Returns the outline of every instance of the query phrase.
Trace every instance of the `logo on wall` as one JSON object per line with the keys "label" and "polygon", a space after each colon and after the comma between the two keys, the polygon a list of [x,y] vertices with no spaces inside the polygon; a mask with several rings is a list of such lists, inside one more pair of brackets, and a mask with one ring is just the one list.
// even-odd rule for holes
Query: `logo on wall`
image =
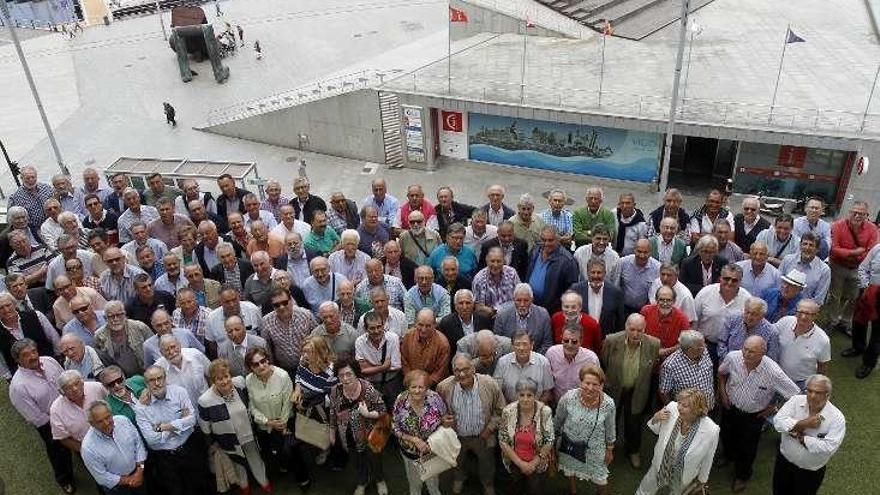
{"label": "logo on wall", "polygon": [[461,132],[463,131],[463,127],[462,112],[444,111],[442,113],[442,127],[444,131]]}

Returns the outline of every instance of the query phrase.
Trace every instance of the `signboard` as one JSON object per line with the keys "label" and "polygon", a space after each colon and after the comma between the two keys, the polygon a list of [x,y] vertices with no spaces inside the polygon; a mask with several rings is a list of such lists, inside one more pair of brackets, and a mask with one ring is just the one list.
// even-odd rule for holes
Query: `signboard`
{"label": "signboard", "polygon": [[466,116],[463,112],[442,110],[439,113],[439,123],[440,133],[439,137],[440,145],[440,155],[463,160],[468,160],[468,145]]}
{"label": "signboard", "polygon": [[777,163],[778,166],[782,167],[803,169],[804,167],[808,149],[805,147],[800,147],[785,145],[779,146],[779,153]]}
{"label": "signboard", "polygon": [[425,156],[423,126],[423,108],[416,106],[402,105],[403,119],[405,134],[406,157],[409,162],[425,162]]}
{"label": "signboard", "polygon": [[470,159],[533,168],[647,183],[656,179],[662,142],[661,134],[647,132],[608,128],[470,113],[467,120],[468,144]]}

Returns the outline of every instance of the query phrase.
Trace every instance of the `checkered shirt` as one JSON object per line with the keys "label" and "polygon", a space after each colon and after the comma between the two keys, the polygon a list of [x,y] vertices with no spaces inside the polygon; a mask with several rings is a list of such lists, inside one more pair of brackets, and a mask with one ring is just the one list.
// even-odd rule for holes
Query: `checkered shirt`
{"label": "checkered shirt", "polygon": [[199,306],[198,310],[192,319],[187,320],[184,316],[180,308],[175,309],[172,316],[172,323],[174,328],[183,328],[188,330],[200,340],[203,344],[205,340],[205,334],[208,317],[210,310],[203,306]]}
{"label": "checkered shirt", "polygon": [[263,317],[263,324],[262,335],[272,351],[275,364],[287,370],[295,370],[299,364],[301,350],[303,341],[318,324],[310,311],[299,307],[293,307],[291,319],[288,325],[280,321],[274,311]]}
{"label": "checkered shirt", "polygon": [[554,226],[560,236],[569,235],[573,233],[573,217],[572,213],[565,209],[561,210],[558,216],[554,215],[551,209],[548,209],[541,212],[540,217],[547,225]]}
{"label": "checkered shirt", "polygon": [[[383,278],[382,286],[388,296],[390,306],[394,307],[402,311],[404,308],[404,302],[406,289],[399,278],[392,275],[385,274]],[[355,298],[370,302],[370,293],[373,289],[379,287],[370,284],[370,280],[366,278],[359,282],[355,290]]]}
{"label": "checkered shirt", "polygon": [[37,183],[34,191],[28,190],[22,186],[9,197],[8,206],[22,206],[28,213],[28,224],[33,227],[39,228],[46,219],[44,208],[45,201],[54,196],[54,188],[48,184],[42,183]]}
{"label": "checkered shirt", "polygon": [[121,214],[117,221],[117,226],[120,243],[126,243],[132,240],[130,229],[133,223],[140,221],[147,225],[152,221],[160,218],[158,211],[155,207],[146,205],[141,205],[139,215],[134,213],[130,208]]}
{"label": "checkered shirt", "polygon": [[520,283],[520,279],[516,270],[509,266],[503,264],[500,282],[497,283],[490,274],[488,266],[480,271],[474,278],[472,283],[472,287],[475,302],[498,309],[504,304],[513,301],[513,291],[516,285]]}
{"label": "checkered shirt", "polygon": [[697,364],[693,363],[679,348],[662,363],[660,374],[659,391],[667,394],[673,400],[679,391],[689,388],[696,388],[705,394],[710,411],[714,406],[715,397],[713,379],[713,367],[708,352],[704,350],[703,356]]}

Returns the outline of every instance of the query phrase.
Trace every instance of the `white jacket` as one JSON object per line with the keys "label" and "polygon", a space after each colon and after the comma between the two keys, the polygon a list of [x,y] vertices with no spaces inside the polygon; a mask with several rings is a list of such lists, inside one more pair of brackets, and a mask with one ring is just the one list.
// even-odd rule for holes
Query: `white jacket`
{"label": "white jacket", "polygon": [[[715,452],[718,443],[720,429],[709,417],[703,417],[700,421],[696,435],[685,454],[681,477],[681,486],[685,487],[695,479],[699,479],[703,483],[707,482],[712,465]],[[679,416],[677,403],[672,401],[663,408],[670,412],[670,417],[665,421],[653,424],[649,419],[648,426],[659,437],[655,447],[651,468],[642,481],[637,492],[638,495],[651,494],[657,492],[657,474],[663,459],[665,448]]]}

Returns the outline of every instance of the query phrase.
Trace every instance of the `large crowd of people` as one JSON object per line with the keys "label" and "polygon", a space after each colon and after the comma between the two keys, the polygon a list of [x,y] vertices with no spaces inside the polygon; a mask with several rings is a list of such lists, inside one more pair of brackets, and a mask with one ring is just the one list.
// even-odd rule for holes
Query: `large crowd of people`
{"label": "large crowd of people", "polygon": [[[112,175],[106,188],[95,170],[85,169],[79,187],[63,174],[41,183],[33,166],[21,168],[22,185],[9,199],[9,227],[0,234],[0,254],[8,269],[0,299],[0,375],[10,381],[10,402],[40,434],[57,483],[67,493],[74,493],[73,458],[79,456],[105,494],[206,494],[231,490],[272,492],[272,478],[291,476],[303,491],[322,481],[313,463],[335,472],[354,464],[353,494],[362,495],[373,482],[379,495],[388,495],[382,448],[397,450],[411,494],[440,494],[438,473],[450,469],[452,492],[496,493],[496,457],[513,493],[541,494],[547,476],[566,476],[571,494],[585,481],[607,494],[615,455],[646,471],[636,493],[702,494],[714,465],[731,464],[733,492],[747,490],[762,433],[769,425],[782,436],[773,471],[773,494],[815,494],[845,434],[845,417],[830,401],[830,337],[821,327],[850,331],[853,345],[842,356],[862,358],[857,378],[869,376],[880,352],[880,331],[867,332],[880,318],[880,243],[865,202],[854,201],[846,217],[827,223],[821,199],[808,200],[803,217],[762,218],[757,198],[745,198],[736,213],[721,192],[712,190],[700,208],[686,213],[678,190],[667,190],[663,204],[643,212],[629,192],[611,209],[600,187],[587,188],[584,205],[569,211],[566,191],[550,190],[545,208],[527,193],[508,205],[503,185],[491,185],[484,206],[459,203],[451,187],[440,187],[432,204],[419,184],[407,186],[405,201],[390,195],[385,179],[373,179],[369,193],[358,203],[338,191],[315,196],[306,177],[295,178],[290,198],[276,180],[265,185],[265,200],[221,175],[216,198],[191,179],[172,187],[159,173],[147,177],[147,190],[135,190],[124,173]],[[645,469],[640,454],[645,427],[658,437]]]}

